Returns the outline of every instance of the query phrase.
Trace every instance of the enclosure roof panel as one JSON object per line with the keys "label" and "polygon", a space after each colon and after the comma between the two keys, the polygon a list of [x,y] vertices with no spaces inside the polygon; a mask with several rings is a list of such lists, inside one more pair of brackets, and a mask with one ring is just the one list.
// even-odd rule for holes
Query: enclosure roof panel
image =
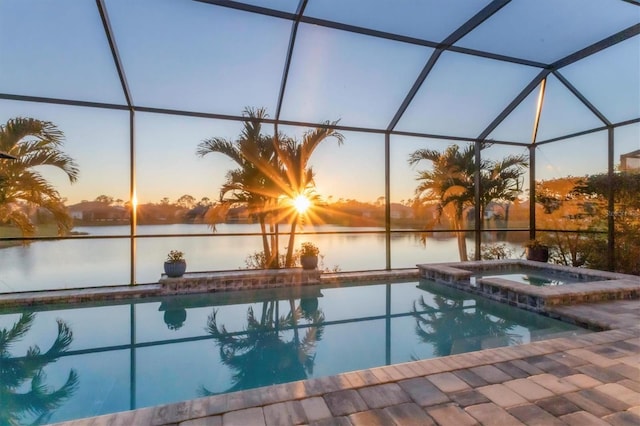
{"label": "enclosure roof panel", "polygon": [[305,16],[338,22],[359,27],[426,40],[438,43],[442,41],[490,2],[489,0],[398,0],[394,1],[382,0],[310,0],[305,10]]}
{"label": "enclosure roof panel", "polygon": [[298,0],[279,0],[275,1],[271,0],[244,0],[240,1],[234,0],[233,3],[244,4],[258,7],[274,9],[277,10],[290,13],[295,13],[297,9],[299,2]]}
{"label": "enclosure roof panel", "polygon": [[274,111],[289,37],[290,24],[288,20],[195,2],[175,2],[142,0],[126,2],[108,0],[107,5],[113,29],[120,52],[124,69],[130,84],[134,105],[150,107],[231,114],[238,114],[247,106],[262,106]]}
{"label": "enclosure roof panel", "polygon": [[640,12],[636,6],[620,0],[547,0],[523,1],[512,1],[491,17],[479,27],[459,41],[458,46],[548,63],[553,63],[614,33],[640,22]]}
{"label": "enclosure roof panel", "polygon": [[[619,122],[640,117],[640,36],[636,36],[586,58],[562,69],[560,73],[564,76],[611,122]],[[611,70],[612,64],[615,64],[615,70]]]}
{"label": "enclosure roof panel", "polygon": [[[412,81],[434,50],[430,48],[301,23],[299,28],[281,115],[282,120],[309,122],[321,122],[325,120],[340,120],[341,125],[361,127],[373,127],[389,122],[411,85]],[[365,79],[362,70],[367,70]]]}
{"label": "enclosure roof panel", "polygon": [[470,139],[489,138],[504,142],[531,143],[536,123],[537,98],[542,81],[551,81],[547,101],[542,104],[538,139],[568,137],[575,133],[640,121],[640,2],[633,0],[312,0],[149,0],[41,1],[1,2],[0,7],[0,99],[44,102],[148,112],[241,120],[245,108],[266,108],[270,120],[286,125],[312,126],[336,119],[344,130]]}
{"label": "enclosure roof panel", "polygon": [[466,137],[476,137],[487,127],[496,115],[506,107],[513,98],[540,71],[534,68],[469,55],[447,52],[440,56],[432,71],[397,126],[397,130]]}
{"label": "enclosure roof panel", "polygon": [[124,97],[97,8],[94,3],[63,0],[56,2],[45,2],[33,0],[0,2],[0,92],[25,95],[111,103],[124,103]]}

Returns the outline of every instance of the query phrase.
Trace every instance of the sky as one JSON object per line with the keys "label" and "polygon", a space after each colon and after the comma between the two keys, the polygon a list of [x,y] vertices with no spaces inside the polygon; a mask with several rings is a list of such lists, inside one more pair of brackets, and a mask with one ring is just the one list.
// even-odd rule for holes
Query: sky
{"label": "sky", "polygon": [[[291,21],[189,1],[147,0],[105,0],[133,101],[138,106],[240,116],[245,107],[264,107],[274,118],[291,30]],[[432,54],[433,48],[321,27],[302,22],[298,29],[280,119],[316,123],[338,120],[340,125],[385,130]],[[0,0],[0,93],[58,98],[123,105],[125,100],[94,1]],[[552,62],[640,21],[640,7],[618,0],[543,0],[535,1],[513,1],[455,45],[542,62]],[[474,138],[479,135],[540,70],[532,67],[445,51],[397,124],[396,130]],[[214,136],[234,140],[241,131],[241,122],[135,112],[135,170],[138,201],[155,202],[166,196],[173,201],[184,194],[215,199],[232,162],[219,155],[196,157],[197,143]],[[71,204],[103,194],[128,200],[130,185],[129,115],[127,111],[34,103],[0,99],[0,124],[13,117],[26,116],[54,122],[66,135],[65,150],[80,164],[80,180],[71,186],[59,172],[43,171]],[[439,42],[487,4],[488,0],[363,1],[310,0],[306,12],[309,16]],[[640,117],[640,35],[559,70],[613,124]],[[319,192],[326,197],[374,201],[384,194],[384,135],[346,130],[343,146],[329,139],[318,148],[312,160]],[[541,179],[606,171],[607,133],[600,132],[538,147],[537,176]],[[554,75],[547,83],[537,140],[544,140],[603,125]],[[412,198],[418,171],[430,165],[408,166],[408,154],[419,148],[445,149],[450,141],[392,135],[390,153],[392,202]],[[489,139],[530,143],[538,93],[537,88],[489,135]],[[615,156],[640,148],[640,124],[617,128]],[[297,1],[250,1],[248,3],[294,11]],[[526,153],[526,148],[493,146],[488,156]],[[300,137],[305,128],[279,126],[288,135]],[[273,134],[272,126],[265,125],[265,133]]]}

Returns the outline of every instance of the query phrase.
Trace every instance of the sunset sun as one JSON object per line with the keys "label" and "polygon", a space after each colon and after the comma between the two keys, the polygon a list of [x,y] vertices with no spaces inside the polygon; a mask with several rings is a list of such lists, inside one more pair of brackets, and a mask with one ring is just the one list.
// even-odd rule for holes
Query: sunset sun
{"label": "sunset sun", "polygon": [[293,200],[293,205],[298,212],[298,213],[303,214],[307,211],[311,204],[310,200],[305,196],[303,195],[299,195],[294,199]]}

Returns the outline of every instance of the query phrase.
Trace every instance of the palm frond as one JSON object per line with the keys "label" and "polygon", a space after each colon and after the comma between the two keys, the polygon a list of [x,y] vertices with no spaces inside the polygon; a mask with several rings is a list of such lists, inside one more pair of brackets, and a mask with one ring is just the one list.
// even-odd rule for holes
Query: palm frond
{"label": "palm frond", "polygon": [[219,153],[227,156],[239,165],[243,165],[243,159],[240,152],[234,144],[234,143],[223,138],[217,137],[212,137],[214,138],[206,139],[198,144],[196,154],[201,157],[211,153]]}
{"label": "palm frond", "polygon": [[24,141],[18,145],[17,154],[18,159],[11,163],[12,168],[21,168],[28,169],[39,166],[53,166],[63,171],[68,177],[71,183],[76,182],[79,175],[79,168],[75,160],[65,153],[59,150],[57,146],[53,147],[50,145],[43,145],[41,141]]}
{"label": "palm frond", "polygon": [[0,330],[0,355],[7,354],[11,345],[23,338],[25,334],[29,331],[35,319],[35,314],[32,312],[28,313],[23,313],[15,324],[9,329],[4,329]]}
{"label": "palm frond", "polygon": [[26,138],[30,136],[34,138],[40,146],[45,146],[49,145],[53,148],[61,146],[64,140],[64,134],[52,123],[48,121],[43,121],[31,118],[17,117],[7,121],[5,125],[0,125],[0,150],[7,152],[15,156],[18,154],[20,149],[19,144]]}

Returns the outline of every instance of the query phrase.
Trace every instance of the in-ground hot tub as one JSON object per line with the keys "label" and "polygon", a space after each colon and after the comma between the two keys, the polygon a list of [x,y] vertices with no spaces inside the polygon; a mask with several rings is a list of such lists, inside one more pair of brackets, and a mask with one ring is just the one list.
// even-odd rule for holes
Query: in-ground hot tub
{"label": "in-ground hot tub", "polygon": [[421,278],[437,281],[462,290],[482,295],[489,298],[523,308],[545,313],[545,306],[564,305],[609,300],[636,299],[640,297],[640,277],[629,275],[597,270],[564,266],[518,259],[422,264],[417,265]]}
{"label": "in-ground hot tub", "polygon": [[472,270],[473,273],[469,279],[472,284],[479,279],[488,278],[500,278],[524,284],[539,286],[552,286],[600,281],[613,279],[610,277],[605,277],[595,274],[590,274],[584,270],[577,272],[573,272],[551,268],[525,266],[517,264],[507,268],[493,268]]}

